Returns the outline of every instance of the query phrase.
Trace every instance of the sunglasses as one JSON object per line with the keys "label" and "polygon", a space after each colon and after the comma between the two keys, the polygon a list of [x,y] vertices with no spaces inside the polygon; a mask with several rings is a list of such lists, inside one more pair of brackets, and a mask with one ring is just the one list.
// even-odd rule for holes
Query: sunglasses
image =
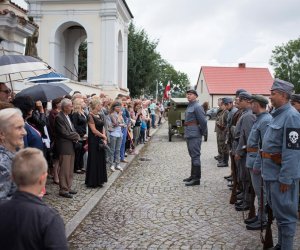
{"label": "sunglasses", "polygon": [[11,92],[11,90],[9,89],[5,90],[0,90],[0,92],[7,93],[5,94],[10,94]]}

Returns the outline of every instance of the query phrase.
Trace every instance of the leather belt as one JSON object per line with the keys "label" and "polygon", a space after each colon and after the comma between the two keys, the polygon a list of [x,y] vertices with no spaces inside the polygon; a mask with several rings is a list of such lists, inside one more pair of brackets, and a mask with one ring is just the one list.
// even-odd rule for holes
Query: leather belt
{"label": "leather belt", "polygon": [[272,153],[262,152],[261,154],[262,158],[265,158],[270,159],[277,164],[281,164],[282,160],[282,156],[281,153]]}
{"label": "leather belt", "polygon": [[246,151],[249,153],[250,152],[258,152],[258,148],[249,148],[247,147]]}
{"label": "leather belt", "polygon": [[184,126],[196,126],[200,124],[196,121],[191,121],[189,122],[184,122]]}

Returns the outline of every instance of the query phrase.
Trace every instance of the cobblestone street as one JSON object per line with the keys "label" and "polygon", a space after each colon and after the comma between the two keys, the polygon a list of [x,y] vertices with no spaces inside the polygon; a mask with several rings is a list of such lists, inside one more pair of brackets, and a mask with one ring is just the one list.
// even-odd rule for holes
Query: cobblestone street
{"label": "cobblestone street", "polygon": [[[229,174],[230,168],[217,168],[213,156],[217,155],[215,134],[213,131],[214,121],[209,121],[209,130],[208,141],[202,143],[202,177],[200,186],[185,187],[182,180],[190,175],[190,162],[185,141],[181,137],[173,136],[173,141],[168,143],[167,128],[167,122],[157,132],[139,155],[107,191],[100,201],[69,238],[70,248],[75,249],[215,249],[262,249],[259,231],[247,231],[243,222],[243,212],[236,212],[233,206],[229,204],[230,191],[227,186],[227,181],[222,177]],[[299,222],[295,246],[300,250],[300,233]],[[273,227],[274,244],[277,243],[275,228]]]}

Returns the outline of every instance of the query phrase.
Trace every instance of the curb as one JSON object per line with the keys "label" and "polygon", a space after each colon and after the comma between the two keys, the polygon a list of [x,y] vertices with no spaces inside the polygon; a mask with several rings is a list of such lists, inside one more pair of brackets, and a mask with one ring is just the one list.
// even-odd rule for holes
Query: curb
{"label": "curb", "polygon": [[[123,173],[119,171],[115,171],[117,172],[114,172],[109,176],[108,181],[105,186],[97,191],[87,202],[75,215],[72,219],[71,218],[65,226],[66,236],[68,239],[71,235],[85,218],[98,203],[105,194],[106,192],[112,185],[122,174]],[[141,151],[147,144],[139,144],[136,148],[137,154],[135,155],[128,155],[127,160],[129,161],[123,166],[124,171],[128,168],[133,160],[137,157],[138,157]],[[154,129],[152,128],[149,135],[153,136],[157,132],[160,127]],[[162,124],[163,124],[167,121],[163,121]],[[150,143],[151,141],[152,137],[149,141]]]}

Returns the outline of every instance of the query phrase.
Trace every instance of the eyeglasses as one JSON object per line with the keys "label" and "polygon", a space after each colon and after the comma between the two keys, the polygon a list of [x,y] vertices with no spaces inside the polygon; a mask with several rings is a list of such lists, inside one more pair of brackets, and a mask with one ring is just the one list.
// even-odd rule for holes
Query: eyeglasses
{"label": "eyeglasses", "polygon": [[7,93],[5,94],[10,94],[11,92],[11,90],[9,89],[5,90],[0,90],[0,92]]}

